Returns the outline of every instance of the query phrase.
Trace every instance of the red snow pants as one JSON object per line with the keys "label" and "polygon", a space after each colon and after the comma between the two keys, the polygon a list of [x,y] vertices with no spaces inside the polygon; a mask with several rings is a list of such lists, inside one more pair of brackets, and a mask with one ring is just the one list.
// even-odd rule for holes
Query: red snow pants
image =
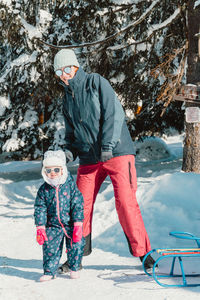
{"label": "red snow pants", "polygon": [[101,185],[107,176],[109,176],[113,184],[115,200],[115,204],[119,220],[128,242],[130,253],[134,256],[138,257],[144,255],[151,250],[150,242],[145,228],[140,209],[136,199],[137,181],[135,165],[135,159],[134,155],[125,155],[123,156],[115,157],[105,162],[100,162],[96,164],[84,165],[79,166],[77,176],[77,185],[84,198],[84,212],[83,235],[86,240],[84,255],[89,255],[91,252],[91,242],[92,222],[93,210],[96,197]]}

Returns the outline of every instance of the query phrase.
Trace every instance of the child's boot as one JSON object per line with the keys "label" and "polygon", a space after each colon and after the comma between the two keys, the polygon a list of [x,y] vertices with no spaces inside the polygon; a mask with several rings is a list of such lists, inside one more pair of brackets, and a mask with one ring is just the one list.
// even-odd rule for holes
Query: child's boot
{"label": "child's boot", "polygon": [[70,278],[73,279],[78,279],[80,276],[79,271],[70,271]]}
{"label": "child's boot", "polygon": [[40,282],[51,281],[49,280],[56,278],[51,275],[44,275],[40,277]]}

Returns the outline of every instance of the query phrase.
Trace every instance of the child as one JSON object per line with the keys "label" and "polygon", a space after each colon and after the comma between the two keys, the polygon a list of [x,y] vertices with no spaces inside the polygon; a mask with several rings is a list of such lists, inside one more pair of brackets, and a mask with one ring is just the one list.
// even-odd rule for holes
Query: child
{"label": "child", "polygon": [[79,277],[79,271],[81,263],[85,241],[82,236],[83,208],[83,198],[76,185],[72,177],[67,170],[65,154],[61,149],[57,151],[47,151],[44,155],[42,173],[45,183],[42,184],[38,191],[35,202],[34,211],[35,223],[37,227],[37,242],[41,245],[43,245],[43,264],[44,274],[40,279],[40,281],[47,281],[55,278],[55,275],[62,253],[64,238],[66,239],[67,257],[70,270],[70,278],[75,279]]}

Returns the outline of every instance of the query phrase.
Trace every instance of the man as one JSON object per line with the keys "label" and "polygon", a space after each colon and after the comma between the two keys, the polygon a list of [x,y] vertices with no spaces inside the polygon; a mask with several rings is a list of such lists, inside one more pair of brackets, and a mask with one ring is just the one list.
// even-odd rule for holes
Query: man
{"label": "man", "polygon": [[[146,231],[136,197],[137,182],[135,164],[135,153],[132,140],[126,124],[124,111],[114,91],[108,81],[98,74],[93,73],[91,74],[85,73],[78,61],[75,54],[72,50],[62,49],[55,55],[54,62],[54,70],[56,74],[64,84],[65,94],[63,102],[63,110],[66,132],[66,156],[69,161],[73,161],[78,155],[80,163],[77,175],[77,185],[83,196],[84,200],[84,212],[83,235],[86,240],[86,245],[84,251],[84,255],[89,255],[92,250],[91,243],[92,221],[93,209],[96,197],[101,185],[108,175],[112,182],[114,190],[116,208],[120,222],[128,242],[130,252],[133,256],[140,257],[141,262],[145,254],[151,250],[150,242]],[[145,262],[145,266],[149,268],[153,266],[154,261],[150,255]],[[68,271],[68,267],[67,262],[60,267],[60,272]]]}

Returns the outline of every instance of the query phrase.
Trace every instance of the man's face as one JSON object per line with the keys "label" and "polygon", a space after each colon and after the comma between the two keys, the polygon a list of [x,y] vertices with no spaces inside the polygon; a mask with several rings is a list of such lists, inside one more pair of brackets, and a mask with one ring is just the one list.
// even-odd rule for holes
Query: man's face
{"label": "man's face", "polygon": [[[71,79],[75,76],[77,68],[73,66],[70,66],[70,70],[69,71],[69,66],[66,66],[64,67],[60,69],[58,69],[62,71],[62,75],[59,76],[62,81],[67,85],[69,85],[68,79],[69,80]],[[67,74],[66,72],[65,70],[67,70]]]}

